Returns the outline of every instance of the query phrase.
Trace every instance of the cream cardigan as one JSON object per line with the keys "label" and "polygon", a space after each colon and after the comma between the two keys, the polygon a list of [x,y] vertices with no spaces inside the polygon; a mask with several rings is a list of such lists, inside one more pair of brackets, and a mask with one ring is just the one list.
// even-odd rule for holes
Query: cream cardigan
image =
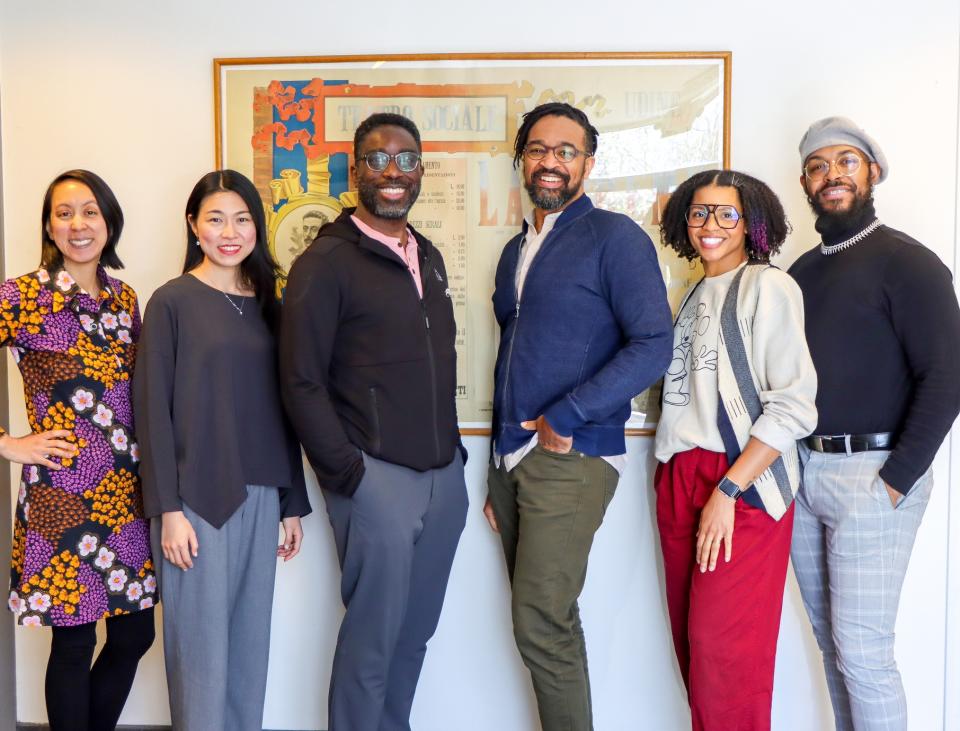
{"label": "cream cardigan", "polygon": [[[817,415],[815,403],[817,378],[805,339],[803,299],[799,287],[788,274],[768,264],[751,262],[742,268],[731,284],[722,306],[718,350],[718,382],[720,397],[717,422],[729,461],[733,463],[752,436],[780,452],[780,457],[746,489],[743,500],[779,520],[792,502],[800,483],[800,472],[796,441],[810,434],[816,426]],[[695,290],[696,285],[686,296],[680,310]]]}

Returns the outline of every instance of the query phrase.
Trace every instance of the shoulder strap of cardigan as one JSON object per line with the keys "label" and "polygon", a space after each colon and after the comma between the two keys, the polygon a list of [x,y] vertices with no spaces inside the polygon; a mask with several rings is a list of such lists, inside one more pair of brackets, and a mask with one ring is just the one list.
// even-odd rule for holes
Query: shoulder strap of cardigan
{"label": "shoulder strap of cardigan", "polygon": [[[751,422],[755,422],[762,414],[763,408],[753,378],[749,358],[738,321],[737,305],[743,277],[751,265],[747,264],[735,277],[726,295],[721,309],[720,328],[721,343],[726,351],[740,396]],[[718,403],[718,424],[728,461],[731,465],[739,456],[741,451],[735,431],[724,406],[724,402],[721,398]],[[778,457],[768,469],[776,482],[780,492],[788,504],[792,498],[789,479],[782,457]],[[752,489],[743,497],[749,504],[765,509],[757,491]]]}

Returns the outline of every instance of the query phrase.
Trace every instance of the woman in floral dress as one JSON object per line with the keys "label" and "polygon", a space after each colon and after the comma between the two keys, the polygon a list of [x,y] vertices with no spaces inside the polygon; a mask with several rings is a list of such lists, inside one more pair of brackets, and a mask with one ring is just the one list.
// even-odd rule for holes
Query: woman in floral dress
{"label": "woman in floral dress", "polygon": [[[22,374],[30,434],[17,438],[0,430],[0,457],[24,465],[16,507],[9,605],[21,626],[52,626],[51,652],[46,674],[45,693],[51,731],[99,731],[114,729],[131,687],[139,660],[153,642],[156,584],[138,478],[138,449],[134,438],[130,386],[140,322],[136,294],[128,285],[108,275],[103,267],[122,268],[115,249],[123,227],[123,214],[112,192],[102,179],[86,170],[73,170],[59,175],[47,189],[42,208],[42,256],[40,269],[3,283],[0,289],[0,343],[9,346]],[[97,619],[106,618],[107,641],[92,667]]]}

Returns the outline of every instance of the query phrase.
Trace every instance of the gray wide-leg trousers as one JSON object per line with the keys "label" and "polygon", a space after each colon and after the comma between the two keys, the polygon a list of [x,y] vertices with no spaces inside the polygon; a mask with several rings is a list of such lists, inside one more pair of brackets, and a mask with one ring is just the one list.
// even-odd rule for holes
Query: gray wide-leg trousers
{"label": "gray wide-leg trousers", "polygon": [[261,731],[265,696],[280,514],[278,489],[272,487],[247,486],[248,498],[220,529],[214,528],[186,505],[182,508],[197,534],[199,549],[192,569],[184,571],[165,560],[160,549],[161,519],[152,519],[151,532],[162,603],[165,663],[173,731]]}

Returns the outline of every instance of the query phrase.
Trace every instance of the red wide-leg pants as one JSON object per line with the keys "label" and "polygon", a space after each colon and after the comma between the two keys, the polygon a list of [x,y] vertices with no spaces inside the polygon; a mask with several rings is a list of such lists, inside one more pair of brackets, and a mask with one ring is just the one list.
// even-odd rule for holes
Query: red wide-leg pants
{"label": "red wide-leg pants", "polygon": [[793,504],[779,521],[739,499],[736,504],[732,559],[725,564],[723,546],[715,571],[702,573],[695,561],[696,539],[701,511],[728,467],[726,455],[697,448],[674,455],[669,462],[659,465],[655,478],[658,525],[664,559],[667,602],[676,654],[689,697],[693,731],[769,731],[776,650],[794,515]]}

